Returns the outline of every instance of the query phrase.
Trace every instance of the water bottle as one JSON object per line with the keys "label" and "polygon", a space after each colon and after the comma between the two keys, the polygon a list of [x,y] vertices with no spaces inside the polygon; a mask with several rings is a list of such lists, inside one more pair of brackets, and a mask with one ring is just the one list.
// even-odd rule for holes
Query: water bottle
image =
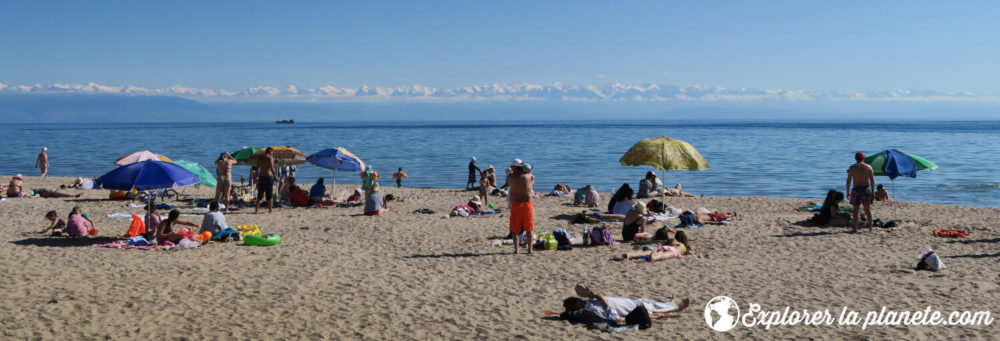
{"label": "water bottle", "polygon": [[589,246],[590,244],[590,228],[588,227],[584,229],[583,236],[583,245],[585,246]]}

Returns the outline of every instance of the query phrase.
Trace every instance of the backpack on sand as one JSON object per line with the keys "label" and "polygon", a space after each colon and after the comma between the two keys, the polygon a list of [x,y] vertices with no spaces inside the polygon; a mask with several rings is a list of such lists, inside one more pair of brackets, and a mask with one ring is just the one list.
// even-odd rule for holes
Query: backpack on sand
{"label": "backpack on sand", "polygon": [[602,227],[595,227],[591,229],[591,237],[592,245],[613,245],[618,244],[611,233],[610,229]]}

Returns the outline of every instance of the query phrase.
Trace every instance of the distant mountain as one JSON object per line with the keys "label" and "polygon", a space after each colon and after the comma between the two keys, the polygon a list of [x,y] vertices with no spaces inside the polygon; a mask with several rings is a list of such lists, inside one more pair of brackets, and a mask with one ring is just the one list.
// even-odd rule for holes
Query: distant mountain
{"label": "distant mountain", "polygon": [[[288,118],[301,122],[342,121],[418,121],[588,120],[615,119],[696,120],[993,120],[1000,119],[1000,106],[991,102],[859,101],[826,100],[793,102],[753,101],[613,101],[515,100],[426,102],[422,101],[281,102],[238,101],[230,102],[205,102],[186,97],[158,95],[86,94],[37,94],[1,93],[0,98],[0,123],[60,122],[154,122],[173,121],[196,122],[249,121],[266,122]],[[649,91],[665,92],[678,90],[623,87],[615,92],[616,96],[634,96]],[[476,88],[461,91],[499,95],[508,90],[499,87],[490,89]],[[578,88],[572,91],[591,93],[600,90]],[[430,88],[413,88],[405,91],[430,92]],[[379,90],[362,87],[359,91],[370,92]]]}

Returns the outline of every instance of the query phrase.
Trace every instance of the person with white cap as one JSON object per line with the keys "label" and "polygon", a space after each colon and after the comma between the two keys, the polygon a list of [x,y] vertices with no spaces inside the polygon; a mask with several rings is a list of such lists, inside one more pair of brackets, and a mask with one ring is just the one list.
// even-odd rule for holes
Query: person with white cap
{"label": "person with white cap", "polygon": [[49,167],[47,156],[47,148],[43,147],[40,153],[37,157],[35,167],[40,169],[41,173],[41,177],[45,177],[46,174]]}
{"label": "person with white cap", "polygon": [[510,219],[509,230],[513,239],[515,237],[514,250],[515,255],[519,252],[519,234],[524,233],[529,238],[528,243],[528,254],[532,253],[532,243],[531,236],[534,229],[533,213],[532,190],[535,180],[534,175],[530,173],[530,165],[524,163],[519,160],[515,160],[511,166],[513,172],[508,179],[508,183],[510,186],[510,193],[509,197],[510,203]]}
{"label": "person with white cap", "polygon": [[477,158],[473,156],[468,166],[468,181],[466,185],[466,190],[473,190],[476,183],[476,174],[482,171],[480,168],[475,165]]}

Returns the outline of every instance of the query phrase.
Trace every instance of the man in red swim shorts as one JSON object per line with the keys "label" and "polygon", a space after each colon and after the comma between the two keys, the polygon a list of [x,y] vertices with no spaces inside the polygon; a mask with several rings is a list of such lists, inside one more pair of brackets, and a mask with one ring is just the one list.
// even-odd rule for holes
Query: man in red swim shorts
{"label": "man in red swim shorts", "polygon": [[508,177],[507,181],[510,186],[510,230],[514,239],[514,248],[515,254],[519,253],[519,234],[525,232],[529,239],[528,246],[528,254],[532,253],[531,233],[534,231],[533,218],[532,190],[534,183],[534,175],[530,173],[530,165],[524,164],[521,160],[515,159],[511,166],[512,174]]}

